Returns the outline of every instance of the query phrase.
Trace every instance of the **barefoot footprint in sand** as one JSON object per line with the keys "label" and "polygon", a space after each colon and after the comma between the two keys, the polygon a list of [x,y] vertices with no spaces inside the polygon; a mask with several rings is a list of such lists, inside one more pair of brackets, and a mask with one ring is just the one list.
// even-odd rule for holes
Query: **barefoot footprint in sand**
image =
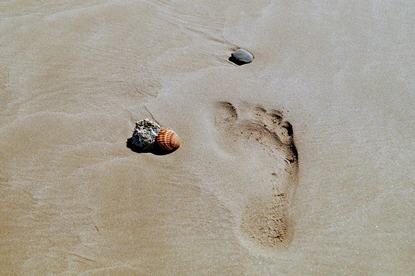
{"label": "barefoot footprint in sand", "polygon": [[292,202],[296,187],[298,170],[298,156],[293,139],[293,129],[290,123],[284,120],[281,112],[274,110],[268,112],[260,106],[252,106],[248,104],[242,104],[237,108],[229,102],[218,102],[216,106],[215,124],[217,131],[217,140],[235,163],[232,172],[229,172],[229,182],[222,185],[228,185],[232,195],[224,195],[235,204],[230,207],[237,223],[236,232],[241,242],[250,249],[256,249],[274,252],[286,247],[291,242],[292,232],[292,223],[289,216],[290,203]]}

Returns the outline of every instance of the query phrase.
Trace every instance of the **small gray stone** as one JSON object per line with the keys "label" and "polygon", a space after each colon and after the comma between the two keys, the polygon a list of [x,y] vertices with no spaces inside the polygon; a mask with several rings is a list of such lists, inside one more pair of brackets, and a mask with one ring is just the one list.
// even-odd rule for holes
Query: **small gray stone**
{"label": "small gray stone", "polygon": [[231,54],[231,57],[232,58],[228,59],[236,64],[240,65],[252,62],[253,58],[253,55],[247,51],[241,48]]}
{"label": "small gray stone", "polygon": [[146,150],[152,150],[154,146],[156,141],[157,135],[161,128],[162,127],[155,122],[154,122],[148,119],[143,119],[145,120],[137,121],[136,123],[136,127],[133,134],[131,138],[131,144],[140,149],[145,151]]}

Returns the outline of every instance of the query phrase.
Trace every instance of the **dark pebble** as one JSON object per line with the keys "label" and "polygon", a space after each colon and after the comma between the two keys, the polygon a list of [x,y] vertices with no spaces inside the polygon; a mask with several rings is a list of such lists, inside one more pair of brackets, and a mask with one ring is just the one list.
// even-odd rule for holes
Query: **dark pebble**
{"label": "dark pebble", "polygon": [[246,64],[252,62],[253,58],[253,55],[247,51],[243,49],[239,49],[237,50],[231,54],[231,56],[228,60],[238,65],[241,65]]}

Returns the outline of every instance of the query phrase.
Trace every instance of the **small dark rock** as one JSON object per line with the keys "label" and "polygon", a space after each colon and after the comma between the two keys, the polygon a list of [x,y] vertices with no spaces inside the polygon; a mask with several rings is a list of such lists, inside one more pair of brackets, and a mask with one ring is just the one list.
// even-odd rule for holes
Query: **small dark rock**
{"label": "small dark rock", "polygon": [[253,59],[253,55],[247,51],[241,48],[231,54],[231,56],[228,60],[238,65],[242,65],[244,64],[251,63]]}

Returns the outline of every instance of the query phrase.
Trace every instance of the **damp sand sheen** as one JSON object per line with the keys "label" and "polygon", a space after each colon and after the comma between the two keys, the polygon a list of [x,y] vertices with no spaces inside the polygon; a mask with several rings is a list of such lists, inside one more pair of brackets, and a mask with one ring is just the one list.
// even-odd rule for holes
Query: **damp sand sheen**
{"label": "damp sand sheen", "polygon": [[[91,0],[66,2],[58,0],[40,4],[35,1],[4,1],[0,5],[1,50],[0,86],[0,275],[374,275],[411,275],[415,268],[414,184],[415,140],[414,78],[415,8],[411,1],[388,2],[382,1],[343,3],[320,1],[281,2],[277,1],[112,1],[104,3]],[[175,139],[156,140],[161,127],[169,127],[181,140],[166,151],[132,148],[129,142],[139,121],[145,118],[155,121],[161,126],[150,136],[151,143],[164,144]]]}

